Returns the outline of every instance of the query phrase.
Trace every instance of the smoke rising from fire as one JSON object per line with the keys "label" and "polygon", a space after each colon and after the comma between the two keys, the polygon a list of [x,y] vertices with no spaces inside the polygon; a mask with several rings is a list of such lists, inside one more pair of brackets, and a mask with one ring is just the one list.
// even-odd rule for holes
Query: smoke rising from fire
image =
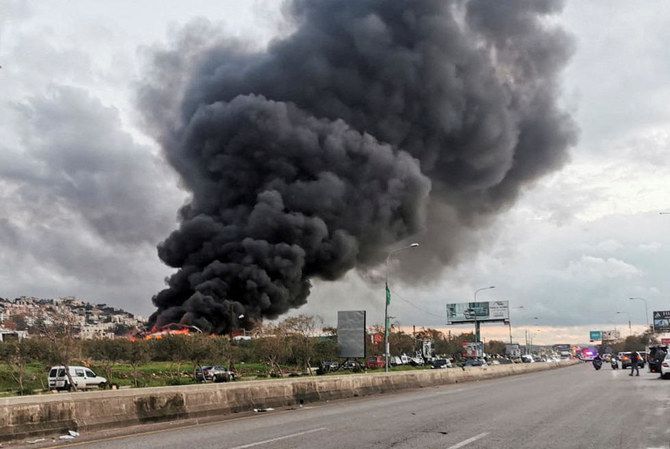
{"label": "smoke rising from fire", "polygon": [[558,75],[570,56],[572,41],[560,30],[549,25],[548,17],[561,11],[562,2],[553,0],[473,1],[419,0],[408,2],[393,0],[296,0],[286,4],[286,15],[296,25],[293,33],[256,52],[231,39],[215,38],[210,25],[200,22],[188,28],[171,50],[156,51],[150,77],[140,92],[147,121],[192,198],[180,211],[181,226],[158,247],[161,260],[178,270],[168,281],[168,287],[154,297],[153,323],[185,322],[217,333],[227,332],[238,315],[244,314],[243,325],[264,317],[273,318],[306,302],[312,277],[334,280],[353,268],[371,267],[383,260],[390,246],[417,234],[430,242],[416,268],[430,274],[464,250],[469,230],[512,204],[522,187],[563,165],[577,134],[571,118],[557,107]]}

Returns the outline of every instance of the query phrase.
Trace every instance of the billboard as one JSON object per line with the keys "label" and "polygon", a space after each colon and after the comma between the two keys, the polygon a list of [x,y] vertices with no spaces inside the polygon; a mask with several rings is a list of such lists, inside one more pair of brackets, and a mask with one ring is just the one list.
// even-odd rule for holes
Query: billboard
{"label": "billboard", "polygon": [[654,332],[670,332],[670,311],[653,311],[653,324]]}
{"label": "billboard", "polygon": [[452,303],[446,305],[447,315],[447,325],[451,324],[470,323],[486,321],[500,321],[509,322],[509,301],[491,301],[489,302],[478,302]]}
{"label": "billboard", "polygon": [[340,349],[340,357],[353,358],[363,358],[366,356],[365,351],[366,327],[366,311],[338,311],[337,338],[337,342]]}
{"label": "billboard", "polygon": [[617,330],[610,330],[608,331],[602,331],[602,339],[603,341],[607,341],[616,340],[620,338],[620,332]]}
{"label": "billboard", "polygon": [[477,343],[473,342],[462,342],[463,350],[463,356],[467,358],[481,358],[483,355],[483,343],[481,342]]}

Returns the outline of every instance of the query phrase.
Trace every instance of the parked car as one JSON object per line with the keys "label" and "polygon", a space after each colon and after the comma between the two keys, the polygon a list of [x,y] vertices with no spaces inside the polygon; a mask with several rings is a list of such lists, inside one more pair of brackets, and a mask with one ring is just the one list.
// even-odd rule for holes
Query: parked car
{"label": "parked car", "polygon": [[390,366],[399,366],[404,364],[402,360],[399,356],[391,356],[389,360]]}
{"label": "parked car", "polygon": [[371,356],[366,359],[365,365],[366,369],[375,369],[384,368],[386,365],[385,361],[383,356],[376,355],[378,356]]}
{"label": "parked car", "polygon": [[205,382],[226,382],[235,380],[235,373],[229,370],[223,366],[203,366],[200,368],[196,369],[195,375],[196,381]]}
{"label": "parked car", "polygon": [[425,363],[424,359],[421,357],[415,356],[417,357],[414,357],[410,358],[409,364],[413,366],[423,366]]}
{"label": "parked car", "polygon": [[442,358],[438,358],[430,361],[431,370],[432,369],[436,369],[451,368],[452,366],[451,361],[448,359]]}
{"label": "parked car", "polygon": [[339,368],[339,363],[336,361],[325,361],[320,364],[319,368],[317,368],[317,374],[320,375],[328,373],[337,371]]}
{"label": "parked car", "polygon": [[[80,390],[87,389],[104,388],[107,384],[107,379],[98,375],[89,368],[82,366],[68,366],[68,370],[73,383]],[[52,366],[48,375],[48,384],[50,390],[66,390],[71,391],[73,388],[66,374],[65,366]]]}
{"label": "parked car", "polygon": [[661,377],[665,379],[670,379],[670,353],[668,353],[662,362],[660,368]]}
{"label": "parked car", "polygon": [[350,360],[352,359],[345,361],[342,365],[341,369],[350,370],[354,370],[352,371],[357,372],[362,371],[362,367],[360,363],[356,360]]}
{"label": "parked car", "polygon": [[533,363],[535,362],[534,358],[530,355],[522,355],[521,358],[522,362],[525,363]]}
{"label": "parked car", "polygon": [[658,345],[649,347],[647,359],[649,365],[649,369],[652,373],[656,372],[657,373],[661,372],[661,366],[663,361],[668,353],[668,346],[664,345]]}
{"label": "parked car", "polygon": [[486,362],[482,360],[476,359],[470,359],[465,362],[464,366],[467,367],[476,367],[487,366]]}

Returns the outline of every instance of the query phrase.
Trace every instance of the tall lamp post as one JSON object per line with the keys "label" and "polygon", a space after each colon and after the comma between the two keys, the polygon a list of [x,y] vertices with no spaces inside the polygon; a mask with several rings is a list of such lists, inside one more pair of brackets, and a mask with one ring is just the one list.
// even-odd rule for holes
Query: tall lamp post
{"label": "tall lamp post", "polygon": [[617,311],[616,314],[626,314],[628,317],[629,332],[629,336],[633,335],[632,334],[631,323],[631,318],[629,313],[627,312],[625,312]]}
{"label": "tall lamp post", "polygon": [[641,300],[644,302],[645,306],[645,317],[646,321],[647,329],[649,329],[648,310],[647,306],[647,302],[645,298],[639,297],[630,297],[629,300]]}
{"label": "tall lamp post", "polygon": [[385,315],[384,319],[385,325],[384,352],[385,350],[385,372],[389,372],[389,358],[390,354],[389,339],[389,327],[388,306],[390,305],[391,295],[390,290],[388,285],[389,275],[389,271],[388,267],[391,256],[395,253],[406,249],[419,247],[419,243],[413,243],[408,246],[389,251],[388,256],[387,254],[385,269],[386,267],[385,293],[386,297],[385,306]]}
{"label": "tall lamp post", "polygon": [[[510,344],[513,344],[512,330],[511,323],[511,316],[508,321],[509,334],[510,340]],[[523,304],[522,306],[512,307],[509,309],[524,309],[524,308]]]}
{"label": "tall lamp post", "polygon": [[[476,305],[474,310],[475,312],[474,316],[475,322],[475,338],[477,344],[480,340],[480,323],[477,319],[477,312]],[[476,304],[477,300],[477,293],[483,290],[492,289],[496,288],[494,287],[496,286],[490,286],[481,288],[475,290],[474,295],[474,301]]]}

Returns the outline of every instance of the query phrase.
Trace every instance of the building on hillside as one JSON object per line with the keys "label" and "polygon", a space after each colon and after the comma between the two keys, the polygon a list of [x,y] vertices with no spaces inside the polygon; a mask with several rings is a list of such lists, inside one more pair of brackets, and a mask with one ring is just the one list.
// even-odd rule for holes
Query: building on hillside
{"label": "building on hillside", "polygon": [[19,341],[22,339],[27,337],[27,331],[20,331],[0,329],[0,342]]}

